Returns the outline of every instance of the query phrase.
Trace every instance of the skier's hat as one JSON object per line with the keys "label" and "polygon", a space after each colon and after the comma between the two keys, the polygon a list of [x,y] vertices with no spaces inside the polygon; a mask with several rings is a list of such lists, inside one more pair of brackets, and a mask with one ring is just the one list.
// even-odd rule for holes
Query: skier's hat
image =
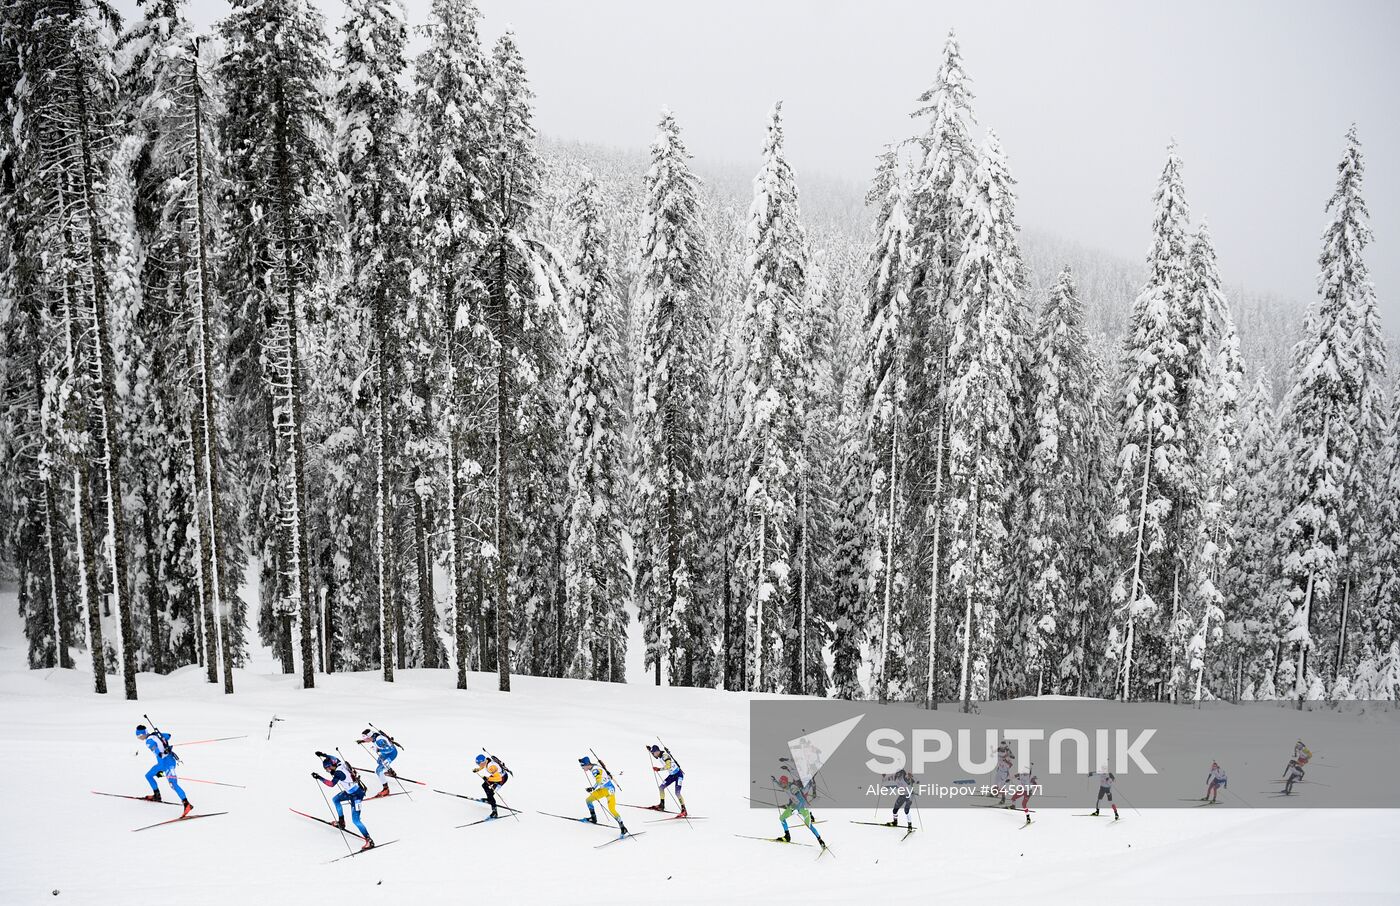
{"label": "skier's hat", "polygon": [[325,755],[322,764],[326,770],[333,770],[341,764],[338,759],[330,755]]}
{"label": "skier's hat", "polygon": [[648,746],[649,751],[654,754],[658,754],[662,751],[659,746],[655,744],[652,744]]}
{"label": "skier's hat", "polygon": [[138,724],[135,729],[135,735],[140,736],[145,736],[148,732],[146,726],[142,724]]}
{"label": "skier's hat", "polygon": [[586,767],[591,766],[592,763],[590,757],[585,756],[578,759],[579,765]]}
{"label": "skier's hat", "polygon": [[484,754],[477,754],[475,757],[475,764],[481,764],[485,763],[487,759]]}

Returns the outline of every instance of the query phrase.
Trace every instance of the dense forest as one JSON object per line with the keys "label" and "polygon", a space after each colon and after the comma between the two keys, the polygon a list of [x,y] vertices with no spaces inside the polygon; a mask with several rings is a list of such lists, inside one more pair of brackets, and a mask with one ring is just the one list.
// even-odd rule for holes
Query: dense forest
{"label": "dense forest", "polygon": [[98,693],[116,675],[135,699],[138,675],[198,664],[229,693],[252,644],[266,645],[308,687],[331,671],[426,669],[497,672],[502,691],[515,673],[623,682],[628,637],[641,640],[653,682],[939,704],[1047,693],[1168,701],[1392,699],[1400,692],[1400,405],[1365,255],[1370,239],[1358,129],[1343,137],[1319,255],[1317,294],[1306,309],[1224,285],[1205,215],[1188,207],[1186,165],[1172,146],[1141,216],[1152,229],[1145,263],[1129,263],[1017,227],[1014,150],[978,124],[956,37],[950,33],[908,136],[890,136],[864,196],[830,180],[799,205],[798,177],[787,163],[781,104],[753,128],[758,174],[703,170],[686,152],[683,112],[662,111],[647,152],[594,148],[536,136],[526,61],[509,31],[487,47],[472,0],[433,0],[414,60],[398,0],[348,0],[348,18],[332,30],[307,0],[237,0],[212,35],[194,32],[179,0],[150,0],[126,23],[102,0],[10,0],[0,33],[0,223],[0,572],[17,578],[31,666],[68,668],[89,659]]}

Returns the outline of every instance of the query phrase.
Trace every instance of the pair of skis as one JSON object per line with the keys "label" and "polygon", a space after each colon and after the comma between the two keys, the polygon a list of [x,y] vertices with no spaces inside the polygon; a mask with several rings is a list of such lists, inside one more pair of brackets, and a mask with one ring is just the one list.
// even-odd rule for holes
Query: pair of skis
{"label": "pair of skis", "polygon": [[[290,807],[289,811],[330,827],[350,836],[365,841],[365,837],[356,831],[341,827],[334,821],[306,813]],[[330,860],[332,862],[339,861],[368,852],[379,849],[399,841],[394,839],[383,843],[378,843]]]}
{"label": "pair of skis", "polygon": [[[594,822],[587,818],[580,818],[539,811],[538,814],[553,817],[572,822],[593,825],[604,829],[611,830],[610,826]],[[620,834],[607,842],[598,845],[593,848],[603,848],[624,839],[635,838],[643,835],[647,832],[628,832]]]}
{"label": "pair of skis", "polygon": [[[780,837],[766,837],[738,834],[733,836],[744,839],[749,839],[792,846],[811,847],[816,844],[805,843],[793,841]],[[821,846],[821,851],[816,858],[818,859],[829,853],[836,859],[835,855],[831,847],[823,842]]]}
{"label": "pair of skis", "polygon": [[[228,814],[227,810],[210,813],[194,813],[184,814],[176,818],[169,819],[133,829],[133,832],[137,832],[196,819]],[[146,797],[96,791],[92,791],[94,794],[118,798],[122,798],[154,804],[181,807],[183,803],[168,802],[150,799]]]}
{"label": "pair of skis", "polygon": [[903,827],[897,823],[892,824],[887,822],[857,821],[850,822],[855,824],[905,830],[905,835],[898,841],[901,843],[908,839],[917,830],[911,823],[907,827]]}

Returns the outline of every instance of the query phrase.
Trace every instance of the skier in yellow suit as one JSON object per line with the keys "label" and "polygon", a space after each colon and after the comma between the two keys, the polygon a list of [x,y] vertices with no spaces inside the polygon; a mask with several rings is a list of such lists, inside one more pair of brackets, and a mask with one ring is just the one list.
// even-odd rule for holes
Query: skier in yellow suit
{"label": "skier in yellow suit", "polygon": [[589,794],[586,801],[590,816],[583,820],[596,824],[598,823],[594,803],[605,800],[609,814],[615,819],[622,834],[626,836],[628,832],[617,810],[615,788],[613,781],[600,766],[592,761],[590,757],[586,756],[579,759],[579,763],[589,777],[592,784],[585,789]]}

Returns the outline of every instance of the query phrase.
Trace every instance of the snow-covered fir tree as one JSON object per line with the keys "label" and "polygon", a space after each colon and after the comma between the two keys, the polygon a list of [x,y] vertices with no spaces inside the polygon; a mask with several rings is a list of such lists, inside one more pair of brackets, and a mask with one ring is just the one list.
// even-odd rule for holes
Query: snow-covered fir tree
{"label": "snow-covered fir tree", "polygon": [[784,155],[780,102],[771,110],[763,152],[764,163],[755,179],[749,226],[749,277],[743,305],[739,443],[744,457],[747,546],[742,555],[745,565],[745,596],[752,614],[752,659],[750,687],[762,691],[778,688],[779,667],[774,663],[787,618],[781,605],[790,594],[794,577],[793,527],[797,519],[797,492],[808,471],[801,444],[801,429],[805,419],[799,369],[807,261],[806,239],[799,218],[796,183]]}
{"label": "snow-covered fir tree", "polygon": [[484,244],[488,66],[477,33],[478,12],[470,0],[435,0],[421,32],[428,44],[416,62],[416,83],[412,100],[411,189],[410,215],[415,263],[403,331],[407,418],[405,450],[406,482],[412,490],[416,585],[420,604],[432,599],[433,471],[429,464],[438,459],[446,473],[442,506],[455,635],[458,688],[465,688],[468,661],[484,670],[495,656],[484,588],[492,570],[483,471],[490,454],[485,436],[487,380],[468,366],[480,354],[477,336],[482,315],[472,302],[481,292],[472,267]]}
{"label": "snow-covered fir tree", "polygon": [[1024,637],[1027,642],[1028,674],[1036,694],[1060,691],[1060,684],[1077,639],[1078,620],[1070,605],[1092,576],[1077,540],[1083,521],[1094,511],[1089,472],[1094,460],[1092,441],[1095,386],[1091,382],[1091,351],[1083,326],[1083,312],[1072,274],[1068,269],[1061,272],[1040,313],[1035,336],[1029,393],[1032,432],[1023,488],[1027,593]]}
{"label": "snow-covered fir tree", "polygon": [[[910,552],[920,567],[909,572],[906,613],[891,617],[891,624],[908,627],[895,664],[887,653],[880,656],[883,678],[877,691],[882,699],[897,689],[921,697],[929,707],[960,691],[951,665],[961,657],[952,628],[960,622],[949,591],[949,539],[946,521],[949,499],[949,349],[952,339],[951,313],[964,244],[964,206],[969,194],[969,178],[979,163],[972,135],[971,95],[956,34],[949,32],[934,85],[919,98],[924,105],[916,114],[928,116],[928,127],[916,144],[920,157],[911,179],[909,213],[913,257],[909,282],[907,405],[912,414],[908,430],[910,460],[899,467],[906,489],[903,494],[905,512],[898,515],[906,533],[918,541]],[[925,655],[918,664],[909,662],[921,647]]]}
{"label": "snow-covered fir tree", "polygon": [[[1376,509],[1376,470],[1385,416],[1381,408],[1384,350],[1376,324],[1374,292],[1363,255],[1371,239],[1366,205],[1360,190],[1365,166],[1354,127],[1338,169],[1337,187],[1327,205],[1331,217],[1323,235],[1318,300],[1308,316],[1304,339],[1296,346],[1293,382],[1284,401],[1282,440],[1287,471],[1282,489],[1286,546],[1283,568],[1293,584],[1289,592],[1295,608],[1284,639],[1293,657],[1292,696],[1302,705],[1316,676],[1341,664],[1352,603],[1353,569],[1360,567],[1365,553],[1352,549],[1363,542],[1365,526]],[[1330,645],[1332,656],[1317,664],[1308,656],[1322,644]],[[1314,634],[1323,629],[1332,640]]]}
{"label": "snow-covered fir tree", "polygon": [[1147,282],[1135,303],[1125,349],[1117,417],[1121,432],[1115,486],[1116,509],[1109,529],[1125,553],[1113,587],[1113,601],[1120,617],[1110,631],[1110,650],[1118,661],[1118,693],[1125,702],[1133,697],[1133,670],[1136,665],[1153,681],[1161,682],[1166,663],[1163,606],[1170,607],[1178,578],[1171,523],[1173,502],[1186,468],[1181,439],[1182,423],[1174,368],[1180,352],[1177,313],[1183,310],[1187,290],[1188,216],[1181,178],[1181,162],[1173,145],[1157,187]]}
{"label": "snow-covered fir tree", "polygon": [[[563,515],[556,507],[564,495],[565,460],[561,454],[561,300],[565,297],[554,252],[542,244],[529,228],[539,180],[531,104],[533,97],[514,35],[506,31],[492,48],[487,106],[487,160],[482,187],[485,200],[484,247],[476,265],[476,281],[482,288],[480,335],[493,406],[485,424],[491,458],[483,470],[491,482],[491,523],[495,579],[494,611],[499,689],[509,691],[513,656],[527,672],[560,676],[564,662]],[[518,653],[512,656],[512,631],[519,639]]]}
{"label": "snow-covered fir tree", "polygon": [[568,352],[564,385],[567,396],[565,448],[568,457],[566,517],[568,521],[564,568],[568,635],[566,639],[572,650],[562,675],[599,680],[623,680],[627,615],[622,606],[625,577],[622,568],[620,537],[623,520],[618,505],[619,466],[622,440],[618,422],[618,372],[614,334],[607,321],[614,290],[603,230],[600,194],[590,173],[581,185],[571,207],[578,224],[578,241],[571,263],[567,326]]}
{"label": "snow-covered fir tree", "polygon": [[979,153],[979,165],[969,180],[960,222],[963,244],[957,267],[953,303],[948,312],[951,331],[948,347],[948,460],[949,595],[963,609],[958,639],[961,651],[958,693],[965,709],[990,695],[990,660],[1004,600],[1012,582],[1007,567],[1006,501],[1010,488],[1015,450],[1012,426],[1020,388],[1023,337],[1018,335],[1021,265],[1015,218],[1013,182],[995,132],[990,132]]}
{"label": "snow-covered fir tree", "polygon": [[[298,623],[302,683],[312,688],[318,660],[321,600],[313,580],[310,534],[313,518],[305,479],[314,466],[306,460],[308,377],[303,364],[307,325],[324,323],[326,266],[330,245],[331,127],[320,88],[327,72],[328,41],[321,18],[305,0],[248,0],[237,3],[220,28],[228,49],[219,69],[226,88],[226,108],[220,133],[229,188],[224,203],[233,242],[226,257],[226,296],[243,300],[235,319],[242,329],[232,337],[235,404],[248,439],[237,452],[250,483],[263,482],[252,518],[261,522],[263,570],[281,581],[263,584],[264,640],[276,634],[285,667],[291,665],[291,622]],[[278,530],[275,539],[266,521],[274,519]]]}
{"label": "snow-covered fir tree", "polygon": [[[337,617],[329,638],[346,651],[347,667],[369,666],[378,660],[386,680],[392,680],[396,653],[406,663],[399,549],[395,542],[395,510],[401,505],[403,386],[398,330],[403,318],[412,256],[409,244],[406,117],[407,97],[401,83],[406,65],[407,24],[399,0],[354,0],[341,27],[340,75],[333,104],[344,232],[336,317],[329,322],[339,332],[333,342],[351,353],[335,371],[342,384],[327,388],[326,405],[333,411],[324,501],[328,534],[322,566]],[[416,614],[418,626],[414,663],[423,666],[442,666],[434,598],[420,596]],[[361,376],[367,368],[373,374],[366,387]]]}
{"label": "snow-covered fir tree", "polygon": [[678,125],[669,111],[663,111],[646,178],[640,271],[635,303],[640,323],[640,347],[634,365],[633,436],[636,444],[636,494],[633,537],[636,547],[638,604],[647,649],[645,661],[660,686],[664,661],[670,665],[672,682],[677,680],[677,661],[698,656],[710,631],[697,626],[698,634],[677,637],[673,626],[689,611],[694,565],[698,561],[697,494],[701,448],[706,340],[698,267],[703,255],[696,187]]}

